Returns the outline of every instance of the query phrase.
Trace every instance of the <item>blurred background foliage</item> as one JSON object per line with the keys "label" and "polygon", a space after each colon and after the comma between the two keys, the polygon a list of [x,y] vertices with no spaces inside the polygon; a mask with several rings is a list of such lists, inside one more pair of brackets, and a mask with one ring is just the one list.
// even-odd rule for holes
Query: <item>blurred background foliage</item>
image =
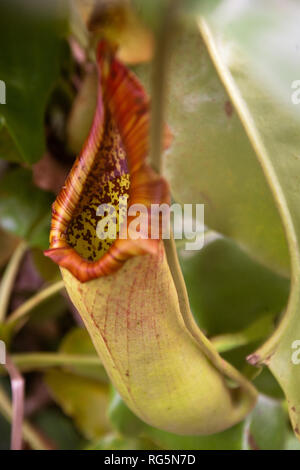
{"label": "blurred background foliage", "polygon": [[[155,41],[159,36],[166,0],[103,1],[79,0],[42,2],[15,0],[0,0],[0,79],[6,83],[7,105],[0,105],[0,264],[2,276],[0,291],[0,338],[6,341],[9,355],[26,379],[25,422],[23,435],[25,448],[94,449],[300,449],[300,444],[292,432],[283,393],[269,370],[251,367],[245,360],[273,331],[286,306],[290,289],[288,251],[281,220],[271,193],[240,119],[212,62],[195,22],[198,15],[211,15],[215,25],[239,43],[252,65],[253,78],[279,98],[288,119],[299,120],[299,114],[289,115],[288,96],[291,80],[297,78],[299,52],[285,53],[295,36],[299,14],[296,3],[275,1],[276,9],[265,2],[208,1],[194,0],[179,2],[179,12],[173,38],[167,86],[166,118],[174,135],[175,145],[166,153],[164,171],[171,184],[173,198],[179,202],[205,203],[207,230],[204,248],[198,252],[186,252],[178,241],[178,253],[188,292],[192,311],[198,324],[222,355],[253,381],[260,393],[258,404],[245,421],[219,434],[208,436],[179,436],[153,428],[144,423],[129,410],[111,384],[77,313],[64,292],[58,268],[42,254],[48,246],[51,206],[89,130],[95,105],[96,83],[94,47],[100,36],[119,43],[119,55],[150,90],[151,66]],[[0,449],[9,449],[11,411],[10,384],[4,368],[0,366]],[[288,13],[284,18],[293,18],[292,25],[281,18],[282,9]]]}

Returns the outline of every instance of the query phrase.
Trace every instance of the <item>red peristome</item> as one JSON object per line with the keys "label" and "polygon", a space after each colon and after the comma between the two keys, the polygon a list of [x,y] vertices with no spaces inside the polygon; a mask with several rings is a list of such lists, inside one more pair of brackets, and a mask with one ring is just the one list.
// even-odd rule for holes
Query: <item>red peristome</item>
{"label": "red peristome", "polygon": [[[65,183],[53,206],[52,220],[50,236],[50,249],[45,252],[54,262],[67,269],[82,283],[111,273],[119,269],[127,259],[133,256],[149,253],[153,254],[157,253],[159,240],[143,239],[134,240],[128,239],[117,239],[100,259],[95,261],[89,261],[85,259],[69,245],[66,239],[66,233],[68,225],[72,219],[89,173],[92,169],[100,145],[103,137],[105,113],[110,113],[118,128],[126,154],[130,177],[129,204],[143,204],[149,209],[152,203],[170,203],[169,190],[166,181],[152,170],[146,161],[149,150],[149,135],[150,105],[149,100],[142,86],[134,75],[122,64],[115,58],[109,46],[105,41],[100,41],[97,56],[99,75],[98,98],[97,106],[92,126],[88,137]],[[165,148],[170,142],[170,132],[166,128],[164,143]]]}

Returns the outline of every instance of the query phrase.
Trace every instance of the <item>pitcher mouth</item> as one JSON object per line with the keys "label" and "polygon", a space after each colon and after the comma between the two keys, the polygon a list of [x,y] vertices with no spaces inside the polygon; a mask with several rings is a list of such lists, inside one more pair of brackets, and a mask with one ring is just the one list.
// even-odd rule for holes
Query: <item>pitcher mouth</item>
{"label": "pitcher mouth", "polygon": [[[138,79],[115,56],[114,49],[103,39],[98,46],[97,57],[98,79],[98,93],[96,109],[92,125],[87,139],[68,176],[64,185],[52,207],[52,218],[50,236],[50,248],[44,253],[60,266],[69,270],[79,281],[84,282],[109,274],[119,269],[128,258],[148,253],[157,254],[160,239],[132,239],[128,231],[128,226],[132,217],[128,217],[125,228],[120,222],[122,215],[118,202],[120,197],[128,199],[128,205],[143,204],[148,209],[149,217],[151,204],[170,203],[169,189],[166,181],[154,172],[147,162],[149,144],[150,101]],[[116,208],[117,217],[118,236],[122,230],[127,235],[114,239],[98,239],[96,227],[98,222],[97,207],[104,203]],[[164,148],[168,147],[171,141],[171,134],[166,127],[164,134]]]}

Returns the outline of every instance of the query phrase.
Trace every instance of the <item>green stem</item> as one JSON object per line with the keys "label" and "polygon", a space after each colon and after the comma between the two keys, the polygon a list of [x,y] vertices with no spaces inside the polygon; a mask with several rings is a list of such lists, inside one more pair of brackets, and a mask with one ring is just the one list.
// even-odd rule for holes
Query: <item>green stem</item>
{"label": "green stem", "polygon": [[64,288],[64,281],[59,281],[45,288],[33,296],[25,302],[12,313],[7,319],[6,323],[10,325],[14,325],[15,323],[19,322],[20,319],[24,320],[27,314],[41,303],[50,297],[54,295]]}
{"label": "green stem", "polygon": [[10,299],[11,294],[14,284],[16,276],[18,272],[20,263],[26,251],[27,247],[26,242],[22,241],[17,247],[12,256],[4,272],[0,286],[0,323],[3,321],[6,315]]}
{"label": "green stem", "polygon": [[[98,356],[90,355],[71,354],[59,353],[47,353],[39,352],[37,353],[30,353],[12,354],[11,358],[13,362],[18,368],[20,371],[25,372],[59,366],[97,366],[101,365],[101,363]],[[3,374],[5,370],[3,367]]]}
{"label": "green stem", "polygon": [[155,53],[152,72],[152,91],[151,114],[150,143],[151,141],[150,152],[150,162],[153,169],[160,175],[162,171],[162,160],[161,156],[162,150],[162,143],[164,124],[164,106],[166,86],[166,79],[171,47],[173,30],[174,26],[174,21],[176,17],[178,0],[168,1],[156,37],[156,42]]}
{"label": "green stem", "polygon": [[[40,435],[29,422],[25,420],[22,427],[22,432],[24,440],[29,444],[32,449],[37,450],[48,450],[50,449],[46,444],[44,440]],[[12,406],[10,401],[8,397],[2,388],[0,388],[0,411],[3,416],[7,419],[7,421],[11,423],[13,414]]]}

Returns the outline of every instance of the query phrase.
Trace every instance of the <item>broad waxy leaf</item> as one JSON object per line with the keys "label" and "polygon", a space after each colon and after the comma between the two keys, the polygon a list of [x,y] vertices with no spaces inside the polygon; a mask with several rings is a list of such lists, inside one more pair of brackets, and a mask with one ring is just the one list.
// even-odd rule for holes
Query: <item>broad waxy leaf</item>
{"label": "broad waxy leaf", "polygon": [[14,162],[18,162],[23,161],[5,125],[5,121],[3,117],[1,115],[0,120],[0,158],[9,161]]}
{"label": "broad waxy leaf", "polygon": [[16,248],[19,243],[19,239],[11,234],[7,232],[0,229],[0,269],[2,269]]}
{"label": "broad waxy leaf", "polygon": [[31,252],[34,265],[38,272],[45,281],[50,282],[59,281],[61,278],[60,272],[57,266],[52,263],[49,259],[44,256],[43,251],[39,248],[32,248]]}
{"label": "broad waxy leaf", "polygon": [[1,414],[0,416],[0,431],[1,435],[0,450],[5,450],[9,449],[10,445],[10,425]]}
{"label": "broad waxy leaf", "polygon": [[[66,3],[57,1],[43,2],[42,6],[33,1],[24,2],[20,0],[2,0],[0,7],[0,41],[2,45],[0,56],[0,79],[5,82],[6,90],[6,104],[0,104],[0,114],[4,119],[7,130],[15,145],[16,150],[12,156],[11,146],[8,152],[1,152],[0,157],[15,161],[20,160],[30,163],[34,163],[41,158],[45,149],[44,138],[44,115],[48,96],[59,74],[60,61],[62,57],[62,36],[67,29],[66,18]],[[0,135],[1,140],[4,135]]]}
{"label": "broad waxy leaf", "polygon": [[[209,243],[197,252],[187,252],[183,249],[179,249],[179,257],[189,296],[192,312],[199,326],[210,337],[212,342],[222,356],[249,377],[255,376],[259,371],[255,368],[247,365],[246,358],[257,346],[269,336],[274,329],[276,320],[287,304],[289,289],[289,281],[285,278],[278,275],[252,259],[231,240],[223,238]],[[267,370],[259,373],[255,384],[259,391],[275,397],[282,397],[281,389],[271,374],[266,375]]]}
{"label": "broad waxy leaf", "polygon": [[280,386],[275,378],[269,369],[265,367],[263,367],[259,375],[254,378],[253,383],[259,392],[263,394],[272,398],[283,400],[284,398],[284,394]]}
{"label": "broad waxy leaf", "polygon": [[20,168],[16,168],[8,171],[1,179],[0,194],[0,225],[3,229],[29,241],[32,246],[43,248],[47,247],[47,242],[50,224],[51,214],[51,205],[53,201],[53,196],[52,194],[39,189],[33,184],[31,171]]}
{"label": "broad waxy leaf", "polygon": [[173,197],[177,202],[194,204],[204,203],[205,225],[234,239],[255,258],[283,275],[289,275],[289,256],[281,221],[270,190],[254,151],[227,92],[225,91],[198,31],[189,26],[176,34],[172,47],[170,63],[167,79],[168,88],[166,108],[166,118],[174,136],[173,144],[166,154],[164,161],[164,172],[170,184]]}
{"label": "broad waxy leaf", "polygon": [[262,396],[261,395],[255,408],[251,413],[248,425],[245,448],[255,450],[283,450],[285,446],[286,437],[288,426],[287,416],[283,406],[282,402],[278,401]]}
{"label": "broad waxy leaf", "polygon": [[47,436],[57,449],[65,450],[81,448],[85,444],[82,437],[74,426],[70,418],[58,409],[53,409],[53,407],[48,407],[50,408],[42,409],[37,413],[36,413],[32,420],[34,424],[40,430]]}
{"label": "broad waxy leaf", "polygon": [[[118,195],[128,194],[130,202],[141,202],[147,205],[169,201],[166,183],[150,169],[145,160],[148,153],[149,115],[149,101],[137,80],[116,58],[112,57],[105,43],[100,43],[98,51],[99,77],[98,104],[89,137],[53,207],[53,216],[49,250],[45,253],[60,265],[67,290],[71,299],[81,315],[109,377],[126,403],[137,416],[150,425],[179,434],[209,434],[223,430],[241,421],[254,405],[257,392],[240,373],[222,359],[196,325],[191,314],[173,243],[169,241],[163,246],[161,240],[123,239],[109,240],[105,243],[96,237],[96,207],[102,201],[114,203]],[[166,130],[165,139],[170,140]]]}
{"label": "broad waxy leaf", "polygon": [[[293,359],[293,353],[297,353],[295,346],[300,338],[300,325],[299,321],[300,301],[299,281],[300,277],[299,237],[300,233],[299,200],[299,182],[300,162],[298,156],[300,146],[299,119],[292,119],[293,112],[283,107],[280,96],[273,93],[273,88],[266,88],[259,75],[254,79],[250,73],[251,63],[241,47],[228,34],[218,31],[213,18],[206,18],[206,21],[199,19],[199,26],[215,65],[231,98],[243,124],[271,190],[279,211],[288,241],[291,264],[291,289],[288,307],[276,331],[266,343],[254,354],[249,359],[252,364],[263,363],[268,365],[285,392],[288,401],[291,420],[296,434],[299,438],[300,420],[300,371],[297,360]],[[285,37],[281,45],[292,44],[296,49],[298,36],[291,36],[287,42]],[[292,10],[288,8],[284,11],[284,21],[293,20]],[[274,25],[274,34],[281,32]],[[283,13],[278,5],[277,14]],[[291,52],[287,46],[287,56]],[[264,58],[268,61],[268,53]],[[291,102],[290,107],[294,106]]]}
{"label": "broad waxy leaf", "polygon": [[138,436],[142,435],[147,426],[144,422],[137,417],[125,404],[121,397],[115,388],[111,385],[111,396],[108,411],[109,419],[112,424],[113,428],[117,430],[121,435],[128,436]]}
{"label": "broad waxy leaf", "polygon": [[227,0],[220,3],[218,8],[214,11],[213,20],[216,27],[225,33],[228,38],[238,45],[247,59],[248,65],[249,79],[258,80],[276,96],[278,101],[286,110],[290,114],[292,119],[300,120],[299,105],[290,106],[293,96],[298,97],[299,93],[294,83],[299,79],[299,68],[300,52],[297,46],[299,39],[299,31],[298,26],[300,18],[300,12],[297,0],[287,0],[283,3],[279,0],[270,1],[266,0],[253,0],[249,2],[241,2],[239,8],[234,8],[235,0]]}
{"label": "broad waxy leaf", "polygon": [[191,308],[198,325],[210,336],[239,332],[245,329],[267,315],[275,319],[285,307],[288,299],[289,287],[289,281],[273,272],[264,266],[252,259],[231,240],[227,239],[218,239],[204,246],[200,251],[190,252],[179,250],[179,257],[190,301]]}
{"label": "broad waxy leaf", "polygon": [[52,393],[55,400],[59,403],[66,414],[72,416],[78,427],[88,439],[94,439],[101,436],[111,429],[106,413],[109,398],[108,393],[108,385],[102,384],[98,382],[59,370],[50,370],[45,375],[45,381]]}
{"label": "broad waxy leaf", "polygon": [[113,434],[109,434],[101,439],[86,447],[86,450],[154,450],[158,448],[150,441],[146,439],[128,438],[121,437],[117,435]]}
{"label": "broad waxy leaf", "polygon": [[284,450],[300,450],[300,445],[299,441],[296,437],[294,433],[290,431],[286,438]]}
{"label": "broad waxy leaf", "polygon": [[96,355],[95,349],[87,332],[84,328],[79,327],[75,327],[71,329],[63,339],[60,345],[60,351],[71,354],[78,353],[84,355]]}
{"label": "broad waxy leaf", "polygon": [[[74,328],[67,333],[60,345],[59,351],[63,353],[72,354],[78,354],[91,357],[97,356],[97,354],[89,335],[85,328]],[[68,369],[73,373],[85,377],[99,381],[105,383],[108,381],[107,376],[103,367],[99,361],[99,365],[69,366]]]}
{"label": "broad waxy leaf", "polygon": [[180,436],[149,427],[145,432],[146,435],[153,440],[153,442],[161,448],[172,450],[240,450],[241,448],[244,427],[244,423],[242,422],[222,432],[214,434],[210,436]]}

